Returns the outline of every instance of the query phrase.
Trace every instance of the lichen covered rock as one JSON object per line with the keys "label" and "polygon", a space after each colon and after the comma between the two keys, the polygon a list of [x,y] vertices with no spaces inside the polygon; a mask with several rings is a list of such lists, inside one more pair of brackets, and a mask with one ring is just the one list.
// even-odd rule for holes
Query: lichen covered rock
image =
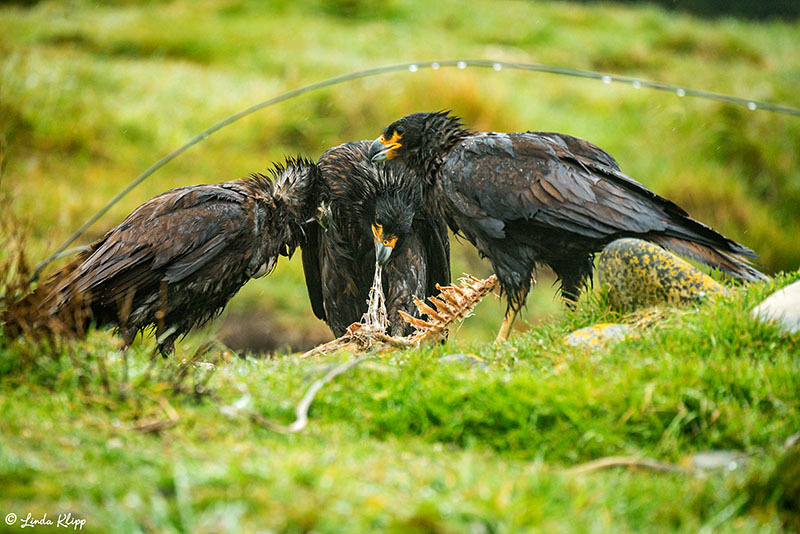
{"label": "lichen covered rock", "polygon": [[565,343],[574,346],[583,346],[589,348],[598,348],[603,346],[610,340],[620,340],[624,338],[632,332],[631,328],[625,324],[611,323],[602,323],[576,330],[569,334],[564,339]]}
{"label": "lichen covered rock", "polygon": [[676,304],[697,301],[709,296],[725,293],[724,288],[709,276],[673,254],[654,244],[638,239],[624,238],[614,241],[605,247],[598,259],[597,273],[600,286],[606,288],[610,302],[618,311],[631,311],[641,307],[651,306],[664,303]]}

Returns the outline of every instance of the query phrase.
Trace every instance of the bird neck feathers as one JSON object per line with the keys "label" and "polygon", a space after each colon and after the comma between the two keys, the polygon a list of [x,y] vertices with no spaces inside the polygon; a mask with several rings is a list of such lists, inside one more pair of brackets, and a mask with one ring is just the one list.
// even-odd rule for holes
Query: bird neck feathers
{"label": "bird neck feathers", "polygon": [[444,160],[451,149],[474,132],[465,129],[459,117],[452,116],[447,112],[438,112],[429,114],[424,121],[421,132],[422,143],[416,152],[409,158],[408,165],[425,180],[426,185],[432,185]]}

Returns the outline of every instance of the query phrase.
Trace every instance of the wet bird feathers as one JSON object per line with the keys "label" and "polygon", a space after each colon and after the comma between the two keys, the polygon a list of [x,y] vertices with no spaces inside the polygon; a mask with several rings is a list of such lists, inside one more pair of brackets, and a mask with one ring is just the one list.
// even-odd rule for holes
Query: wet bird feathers
{"label": "wet bird feathers", "polygon": [[145,203],[37,290],[36,296],[45,312],[57,316],[80,301],[87,310],[79,324],[72,324],[72,330],[83,331],[90,319],[99,325],[115,324],[126,343],[130,343],[137,332],[152,325],[159,336],[166,334],[158,343],[162,352],[169,352],[175,339],[216,315],[249,278],[261,276],[270,271],[280,254],[289,255],[303,241],[305,221],[311,216],[307,212],[314,203],[316,167],[306,160],[289,158],[285,165],[275,165],[270,176],[254,175],[247,179],[210,185],[189,186],[168,191]]}
{"label": "wet bird feathers", "polygon": [[[519,134],[480,134],[469,137],[453,149],[440,171],[442,192],[439,196],[454,206],[459,214],[470,217],[492,238],[504,238],[509,224],[519,220],[529,221],[531,231],[563,231],[573,235],[575,239],[604,241],[627,235],[638,235],[658,241],[670,248],[683,239],[702,247],[718,249],[712,265],[720,262],[720,254],[734,256],[738,260],[756,255],[753,251],[723,236],[709,227],[690,218],[684,210],[672,202],[654,193],[620,171],[611,157],[589,143],[557,134],[528,132]],[[730,261],[718,266],[744,278],[758,277],[750,267]],[[678,251],[709,263],[699,249],[684,246]],[[517,232],[512,238],[524,242],[540,238]],[[569,150],[569,145],[582,150],[576,153]]]}
{"label": "wet bird feathers", "polygon": [[397,334],[407,333],[411,328],[400,318],[399,311],[416,314],[413,297],[423,298],[436,293],[436,284],[449,284],[449,246],[446,224],[425,207],[420,186],[399,170],[386,169],[373,165],[367,157],[370,141],[357,141],[331,148],[321,156],[318,163],[321,177],[318,197],[324,212],[319,218],[326,219],[325,223],[311,226],[306,246],[302,250],[307,289],[315,315],[328,323],[335,335],[340,336],[350,324],[359,320],[365,311],[375,267],[375,254],[370,224],[375,222],[376,215],[388,218],[387,225],[408,225],[410,230],[399,241],[391,260],[385,268],[384,287],[390,331]]}
{"label": "wet bird feathers", "polygon": [[621,172],[614,158],[595,145],[569,135],[546,132],[502,133],[467,131],[457,118],[445,112],[411,114],[389,125],[371,147],[370,156],[407,169],[426,185],[426,194],[433,198],[453,231],[465,235],[482,255],[490,259],[512,309],[518,309],[524,303],[530,284],[531,274],[538,264],[549,265],[561,280],[564,294],[574,299],[581,285],[591,279],[593,254],[612,240],[622,237],[638,237],[650,240],[743,279],[753,280],[764,278],[746,259],[756,256],[752,251],[688,216],[684,210]]}

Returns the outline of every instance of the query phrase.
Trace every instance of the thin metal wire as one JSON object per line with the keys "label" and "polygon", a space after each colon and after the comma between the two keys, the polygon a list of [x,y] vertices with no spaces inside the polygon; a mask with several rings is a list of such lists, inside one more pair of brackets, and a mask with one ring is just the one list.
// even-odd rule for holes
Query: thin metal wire
{"label": "thin metal wire", "polygon": [[171,160],[219,130],[244,117],[262,109],[312,91],[353,80],[394,72],[405,71],[416,72],[420,69],[458,68],[463,69],[470,67],[491,68],[496,71],[505,69],[541,72],[559,75],[600,80],[605,83],[624,83],[637,88],[645,88],[671,92],[681,96],[688,96],[719,101],[746,107],[751,110],[764,110],[787,115],[800,116],[800,109],[786,106],[683,87],[676,85],[636,78],[550,65],[475,59],[430,61],[395,64],[368,69],[330,78],[304,86],[251,106],[219,122],[192,138],[183,145],[159,160],[138,176],[71,235],[53,254],[37,265],[28,283],[35,282],[45,267],[57,259],[84,249],[80,247],[65,252],[66,248],[71,244],[115,204],[142,182]]}

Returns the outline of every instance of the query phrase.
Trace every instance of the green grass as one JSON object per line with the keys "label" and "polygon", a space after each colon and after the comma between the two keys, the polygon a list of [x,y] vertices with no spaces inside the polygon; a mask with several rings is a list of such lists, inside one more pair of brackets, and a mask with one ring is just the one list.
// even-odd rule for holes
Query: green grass
{"label": "green grass", "polygon": [[[577,350],[563,343],[563,335],[608,313],[602,299],[587,299],[574,314],[534,329],[499,348],[479,347],[486,367],[437,361],[455,349],[449,344],[413,351],[384,353],[341,376],[323,388],[311,409],[309,426],[302,434],[287,436],[259,426],[252,417],[285,424],[293,420],[294,407],[311,381],[349,355],[301,360],[289,355],[270,359],[241,359],[213,350],[205,354],[184,343],[173,360],[150,362],[147,348],[131,349],[125,359],[107,333],[93,333],[86,342],[53,347],[0,338],[0,377],[3,443],[0,456],[4,512],[56,513],[70,511],[86,519],[88,532],[250,532],[260,529],[279,532],[425,532],[610,531],[782,531],[780,508],[759,489],[781,456],[783,441],[800,427],[800,351],[796,342],[749,318],[749,309],[769,292],[799,277],[795,275],[750,287],[697,307],[660,310],[660,319],[621,342],[599,350]],[[693,474],[618,469],[582,474],[568,473],[568,467],[605,456],[649,457],[683,466],[694,452],[717,449],[742,451],[748,456],[744,469]],[[134,428],[144,420],[167,421],[170,407],[178,415],[174,426],[146,434]],[[215,363],[215,369],[180,362],[186,357]],[[644,325],[641,314],[615,318]]]}
{"label": "green grass", "polygon": [[[489,296],[446,345],[380,356],[327,384],[311,408],[309,426],[301,435],[283,436],[256,424],[248,414],[287,424],[306,387],[329,368],[326,359],[234,358],[213,340],[228,317],[261,317],[276,346],[322,340],[328,334],[308,305],[298,255],[268,277],[248,284],[218,322],[184,340],[173,360],[149,362],[153,339],[138,340],[124,359],[110,333],[94,332],[86,342],[56,345],[0,339],[0,513],[73,513],[86,518],[88,532],[699,532],[779,532],[792,526],[782,512],[791,485],[780,483],[784,439],[800,430],[800,352],[796,342],[750,320],[748,311],[768,293],[798,277],[789,273],[696,308],[659,310],[658,321],[627,340],[595,352],[565,346],[562,337],[575,328],[616,320],[646,324],[646,316],[617,316],[594,294],[570,314],[560,307],[546,272],[531,296],[520,329],[508,346],[490,346],[505,306]],[[234,112],[302,85],[364,68],[408,61],[475,57],[595,69],[800,107],[800,22],[706,21],[653,8],[511,1],[485,2],[360,1],[260,2],[228,1],[41,2],[27,8],[3,4],[0,16],[0,202],[30,232],[25,244],[29,259],[42,259],[137,174],[194,135]],[[377,136],[384,125],[409,112],[451,108],[476,129],[561,131],[589,139],[611,152],[630,175],[686,208],[692,215],[756,250],[766,272],[795,271],[800,263],[800,157],[800,122],[798,118],[593,81],[514,71],[440,69],[397,73],[353,81],[274,105],[225,128],[157,172],[90,228],[82,243],[101,235],[141,203],[172,186],[237,179],[298,151],[315,158],[331,145]],[[749,455],[744,469],[701,476],[618,469],[579,475],[564,470],[609,455],[645,456],[683,465],[696,451],[733,448]],[[490,274],[469,245],[454,243],[454,273]],[[436,361],[455,351],[476,353],[488,362],[485,369]],[[141,420],[167,421],[166,402],[179,414],[175,425],[153,434],[135,430]],[[216,364],[215,372],[180,364],[194,356]],[[11,249],[4,233],[0,263]]]}

